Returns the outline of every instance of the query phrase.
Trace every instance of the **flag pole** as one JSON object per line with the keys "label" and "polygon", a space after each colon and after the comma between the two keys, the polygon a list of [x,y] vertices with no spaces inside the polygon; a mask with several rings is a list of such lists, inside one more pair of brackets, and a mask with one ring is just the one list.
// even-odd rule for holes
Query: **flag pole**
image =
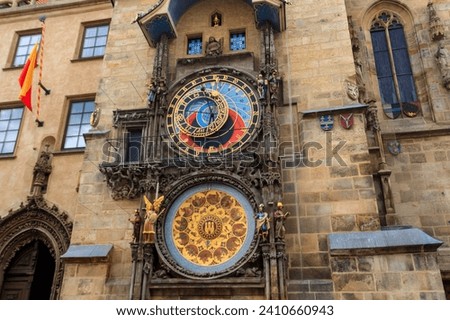
{"label": "flag pole", "polygon": [[37,100],[37,108],[36,121],[38,125],[38,127],[42,127],[44,122],[39,120],[40,115],[41,97],[41,89],[43,89],[44,90],[46,95],[50,94],[50,90],[46,88],[42,84],[43,59],[44,52],[44,48],[45,32],[46,28],[45,24],[46,16],[42,16],[38,18],[41,22],[41,27],[42,27],[40,44],[39,53],[39,76],[38,81],[39,87],[38,85]]}

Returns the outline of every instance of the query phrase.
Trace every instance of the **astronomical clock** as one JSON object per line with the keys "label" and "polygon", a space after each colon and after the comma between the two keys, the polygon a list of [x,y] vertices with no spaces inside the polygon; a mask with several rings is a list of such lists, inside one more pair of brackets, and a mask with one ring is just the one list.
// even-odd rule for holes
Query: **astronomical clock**
{"label": "astronomical clock", "polygon": [[[107,164],[102,167],[114,199],[139,199],[145,195],[147,206],[138,210],[133,221],[134,235],[131,245],[134,279],[131,290],[134,298],[162,297],[175,290],[181,297],[193,287],[202,287],[206,283],[217,292],[226,287],[239,292],[240,288],[247,288],[255,298],[279,299],[286,297],[284,239],[275,235],[276,228],[272,215],[276,208],[275,204],[282,200],[280,167],[276,151],[278,146],[277,109],[282,106],[281,82],[276,61],[274,35],[283,30],[284,5],[274,5],[274,1],[233,1],[244,9],[254,13],[257,19],[250,18],[244,27],[233,21],[233,10],[219,7],[204,15],[205,28],[203,37],[196,38],[177,29],[182,7],[186,14],[196,15],[188,9],[197,1],[184,1],[182,6],[176,1],[161,1],[144,14],[138,14],[136,20],[155,53],[153,72],[148,83],[147,107],[137,110],[117,110],[114,114],[114,123],[118,137],[126,137],[117,142],[116,150],[123,150],[117,161],[123,165]],[[246,44],[250,33],[261,38],[261,43]],[[186,50],[176,49],[187,44]]]}

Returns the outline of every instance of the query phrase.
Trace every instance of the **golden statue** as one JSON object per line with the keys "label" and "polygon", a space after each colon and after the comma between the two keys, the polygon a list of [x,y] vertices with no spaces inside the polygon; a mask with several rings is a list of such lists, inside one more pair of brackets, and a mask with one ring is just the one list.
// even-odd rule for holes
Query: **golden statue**
{"label": "golden statue", "polygon": [[159,198],[155,200],[153,205],[149,200],[144,194],[144,201],[146,205],[146,210],[143,233],[143,243],[155,243],[155,236],[156,222],[158,218],[164,211],[164,208],[160,213],[160,207],[164,199],[164,196],[160,196]]}

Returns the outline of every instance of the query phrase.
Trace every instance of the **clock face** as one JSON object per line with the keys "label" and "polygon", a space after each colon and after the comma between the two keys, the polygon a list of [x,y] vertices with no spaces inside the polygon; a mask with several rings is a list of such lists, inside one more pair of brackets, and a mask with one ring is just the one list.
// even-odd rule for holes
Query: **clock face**
{"label": "clock face", "polygon": [[168,108],[167,123],[168,133],[181,152],[195,156],[203,154],[227,154],[238,151],[252,138],[256,131],[260,118],[258,99],[253,89],[244,81],[234,76],[216,73],[196,78],[183,85],[174,95]]}
{"label": "clock face", "polygon": [[177,272],[185,273],[193,277],[214,277],[228,273],[238,268],[254,249],[256,224],[253,216],[254,212],[252,206],[246,197],[234,188],[217,183],[209,183],[196,186],[187,190],[180,195],[169,208],[164,223],[164,245],[167,246],[167,250],[175,262],[180,268],[176,268]]}

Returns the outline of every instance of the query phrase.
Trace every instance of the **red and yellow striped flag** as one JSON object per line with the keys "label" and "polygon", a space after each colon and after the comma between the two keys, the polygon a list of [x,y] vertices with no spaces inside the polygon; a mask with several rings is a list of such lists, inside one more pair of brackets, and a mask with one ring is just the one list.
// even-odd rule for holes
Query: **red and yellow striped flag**
{"label": "red and yellow striped flag", "polygon": [[36,43],[31,52],[27,60],[19,77],[19,83],[21,87],[21,92],[20,90],[19,98],[30,111],[32,111],[32,105],[31,100],[32,90],[33,72],[36,66],[37,54],[38,43]]}

